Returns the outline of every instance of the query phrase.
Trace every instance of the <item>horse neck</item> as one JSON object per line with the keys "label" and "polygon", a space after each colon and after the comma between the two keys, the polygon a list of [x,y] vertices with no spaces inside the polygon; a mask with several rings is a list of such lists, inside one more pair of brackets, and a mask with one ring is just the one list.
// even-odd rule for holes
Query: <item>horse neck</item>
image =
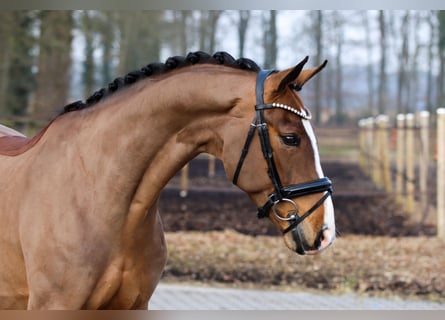
{"label": "horse neck", "polygon": [[140,193],[140,199],[154,199],[173,175],[186,163],[201,152],[208,152],[218,157],[221,153],[223,143],[218,132],[229,120],[232,107],[244,96],[253,94],[253,85],[249,86],[247,79],[254,81],[255,75],[249,72],[219,66],[204,66],[180,71],[155,80],[147,79],[134,84],[122,92],[109,97],[99,105],[83,111],[73,112],[73,117],[82,117],[82,128],[75,137],[79,140],[77,144],[84,147],[85,160],[93,154],[90,161],[92,169],[106,165],[107,173],[114,172],[109,183],[116,184],[116,176],[123,180],[122,184],[130,189],[137,188],[136,195]]}

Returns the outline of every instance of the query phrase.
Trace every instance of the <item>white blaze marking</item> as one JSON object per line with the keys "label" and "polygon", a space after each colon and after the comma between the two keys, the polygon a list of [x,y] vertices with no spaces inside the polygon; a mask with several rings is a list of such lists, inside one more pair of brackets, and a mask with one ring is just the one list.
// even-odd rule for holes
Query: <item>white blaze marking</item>
{"label": "white blaze marking", "polygon": [[319,154],[318,149],[317,141],[313,130],[309,120],[302,119],[302,122],[308,136],[311,142],[314,155],[314,161],[317,173],[319,178],[325,177],[324,176],[321,166]]}
{"label": "white blaze marking", "polygon": [[[324,176],[321,166],[317,142],[314,132],[309,120],[302,119],[302,123],[311,142],[312,147],[314,155],[314,161],[317,174],[319,178],[325,177]],[[334,210],[331,197],[328,197],[324,202],[323,207],[324,205],[324,221],[325,225],[329,228],[332,233],[333,240],[335,237],[335,227]]]}

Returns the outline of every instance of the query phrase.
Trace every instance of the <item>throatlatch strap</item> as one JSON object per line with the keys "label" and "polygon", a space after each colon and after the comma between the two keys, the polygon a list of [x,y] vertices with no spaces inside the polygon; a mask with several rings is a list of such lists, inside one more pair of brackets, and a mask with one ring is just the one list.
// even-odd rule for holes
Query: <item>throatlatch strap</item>
{"label": "throatlatch strap", "polygon": [[258,119],[258,114],[256,113],[253,121],[249,129],[249,130],[243,149],[232,181],[233,185],[237,185],[238,178],[244,161],[249,149],[249,147],[253,138],[256,127],[257,117]]}

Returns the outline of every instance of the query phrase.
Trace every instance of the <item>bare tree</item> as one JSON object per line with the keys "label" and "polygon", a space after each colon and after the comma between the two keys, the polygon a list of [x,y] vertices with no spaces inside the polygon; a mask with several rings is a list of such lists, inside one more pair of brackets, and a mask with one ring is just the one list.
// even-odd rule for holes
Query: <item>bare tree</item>
{"label": "bare tree", "polygon": [[85,59],[83,65],[83,74],[82,78],[84,86],[84,92],[85,96],[89,96],[93,91],[95,87],[95,81],[94,76],[96,68],[94,58],[95,45],[94,44],[95,30],[94,30],[92,13],[89,11],[83,11],[81,18],[81,27],[83,35],[84,35],[85,43],[84,55]]}
{"label": "bare tree", "polygon": [[180,51],[185,53],[189,48],[190,47],[189,43],[189,39],[191,35],[189,34],[188,21],[192,16],[192,12],[184,10],[177,13],[176,20],[177,18],[177,25],[179,29],[179,45]]}
{"label": "bare tree", "polygon": [[276,67],[277,51],[278,50],[277,45],[277,36],[278,38],[276,26],[277,10],[269,10],[263,17],[263,23],[264,27],[263,34],[263,39],[264,55],[265,53],[263,66],[267,69]]}
{"label": "bare tree", "polygon": [[433,99],[433,87],[434,83],[433,78],[433,63],[435,54],[435,50],[437,43],[437,29],[438,29],[436,25],[437,21],[437,16],[434,11],[430,11],[428,14],[427,20],[429,28],[431,34],[430,39],[427,46],[428,48],[427,60],[428,66],[428,70],[426,90],[426,103],[428,111],[432,114],[434,110],[433,105],[434,104]]}
{"label": "bare tree", "polygon": [[2,39],[2,48],[0,51],[0,115],[21,115],[25,114],[29,101],[30,94],[35,88],[35,76],[33,70],[35,63],[35,56],[34,51],[36,40],[32,32],[36,25],[36,12],[28,11],[14,11],[10,12],[0,12],[0,39]]}
{"label": "bare tree", "polygon": [[69,86],[69,75],[71,64],[71,47],[73,22],[72,13],[69,11],[44,11],[40,13],[41,23],[39,47],[40,49],[38,65],[37,86],[34,99],[30,107],[30,111],[34,119],[45,121],[52,117],[56,109],[62,107],[67,101]]}
{"label": "bare tree", "polygon": [[12,34],[14,17],[12,12],[6,12],[0,11],[0,38],[4,40],[2,40],[2,50],[0,50],[0,115],[4,115],[7,113],[6,102],[7,89],[9,84],[9,71],[11,63],[12,40],[13,40]]}
{"label": "bare tree", "polygon": [[408,78],[408,84],[407,101],[408,107],[411,107],[410,112],[416,111],[420,96],[419,91],[420,84],[419,73],[419,58],[422,52],[425,45],[421,40],[422,37],[420,31],[420,27],[423,22],[424,18],[421,12],[417,11],[412,13],[412,26],[411,30],[414,35],[413,37],[413,46],[414,50],[411,57],[410,70]]}
{"label": "bare tree", "polygon": [[162,18],[162,11],[126,11],[119,14],[120,41],[119,56],[119,66],[118,70],[119,74],[123,74],[133,69],[137,69],[148,62],[159,61],[161,47],[160,34]]}
{"label": "bare tree", "polygon": [[383,115],[386,111],[387,95],[387,78],[386,71],[387,49],[387,29],[385,15],[384,11],[380,9],[378,17],[380,36],[380,44],[379,42],[380,50],[380,66],[379,71],[378,94],[378,113]]}
{"label": "bare tree", "polygon": [[399,63],[399,67],[397,79],[397,113],[406,113],[412,111],[407,104],[408,102],[404,97],[406,98],[409,91],[409,85],[408,72],[407,68],[409,67],[409,27],[410,15],[409,11],[405,11],[400,28],[400,33],[402,37],[401,41],[401,45],[400,52],[398,58]]}
{"label": "bare tree", "polygon": [[[322,12],[323,11],[319,10],[312,13],[313,31],[313,37],[315,44],[315,48],[316,52],[315,57],[315,64],[319,66],[322,62],[322,58],[324,53],[323,48],[324,35],[323,30],[324,17]],[[315,120],[315,124],[320,124],[321,120],[321,115],[322,107],[321,109],[322,97],[322,81],[321,77],[315,77],[314,81],[315,87],[315,98],[314,102]]]}
{"label": "bare tree", "polygon": [[113,67],[113,45],[115,41],[117,33],[116,23],[117,21],[117,13],[109,11],[103,11],[99,17],[99,22],[98,29],[100,37],[101,45],[103,51],[102,60],[101,74],[102,82],[105,83],[111,81],[114,72]]}
{"label": "bare tree", "polygon": [[365,11],[362,16],[364,28],[365,28],[365,43],[367,59],[366,70],[367,74],[368,102],[367,101],[368,109],[368,115],[370,116],[374,115],[375,106],[374,93],[374,71],[372,58],[373,56],[373,44],[371,40],[371,29],[369,16],[368,11]]}
{"label": "bare tree", "polygon": [[200,28],[200,50],[206,51],[212,54],[215,50],[216,34],[218,21],[222,15],[223,11],[219,10],[214,10],[212,11],[201,11]]}
{"label": "bare tree", "polygon": [[335,120],[337,124],[343,123],[345,115],[343,105],[343,73],[342,62],[341,58],[343,54],[343,48],[345,40],[344,35],[344,19],[339,11],[333,11],[333,27],[335,35],[335,44],[336,48],[335,63],[336,67],[335,82]]}
{"label": "bare tree", "polygon": [[437,107],[445,107],[445,11],[440,10],[437,12],[438,22],[438,45],[439,63],[440,63],[439,70],[438,81],[437,88],[438,86],[437,95]]}
{"label": "bare tree", "polygon": [[244,53],[246,38],[247,31],[250,18],[251,15],[249,10],[241,10],[239,11],[238,32],[238,39],[239,57],[243,57]]}

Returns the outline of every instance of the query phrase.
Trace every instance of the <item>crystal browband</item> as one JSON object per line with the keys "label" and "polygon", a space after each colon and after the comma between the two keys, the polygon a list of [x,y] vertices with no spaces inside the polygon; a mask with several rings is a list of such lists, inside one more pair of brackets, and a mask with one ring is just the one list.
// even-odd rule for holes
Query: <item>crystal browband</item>
{"label": "crystal browband", "polygon": [[303,110],[305,111],[300,111],[294,108],[284,104],[278,103],[271,103],[270,106],[272,106],[274,108],[280,108],[293,113],[304,119],[309,120],[313,117],[312,116],[309,110],[305,108]]}

